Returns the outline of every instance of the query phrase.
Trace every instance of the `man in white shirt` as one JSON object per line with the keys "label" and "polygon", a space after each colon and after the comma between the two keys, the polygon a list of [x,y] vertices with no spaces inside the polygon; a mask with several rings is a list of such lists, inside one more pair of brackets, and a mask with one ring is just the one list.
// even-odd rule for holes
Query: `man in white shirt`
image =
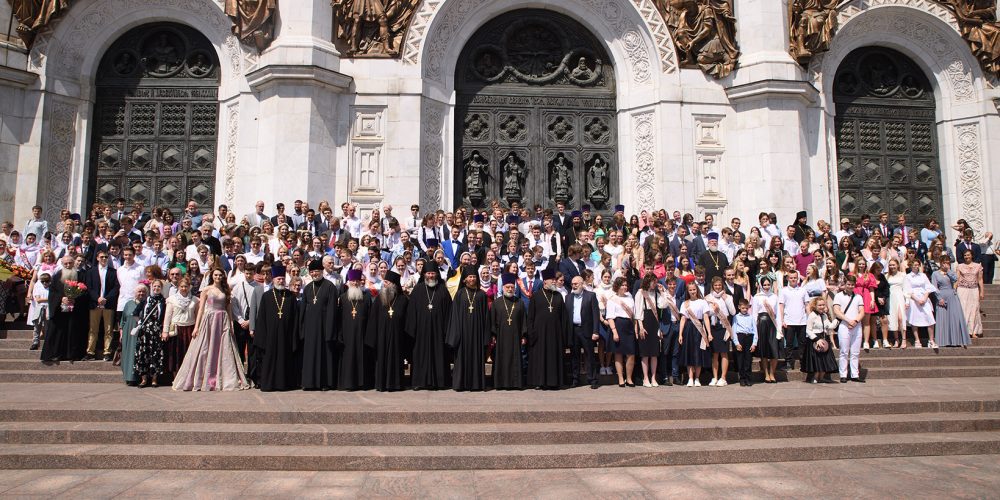
{"label": "man in white shirt", "polygon": [[841,240],[846,237],[850,237],[854,232],[849,218],[845,217],[841,219],[841,229],[835,232],[834,235],[836,239],[838,245]]}
{"label": "man in white shirt", "polygon": [[152,252],[145,257],[144,266],[154,265],[160,267],[163,272],[167,273],[167,268],[170,258],[163,250],[163,243],[161,239],[157,239],[153,241]]}
{"label": "man in white shirt", "polygon": [[789,225],[786,229],[786,234],[783,240],[783,249],[788,255],[793,256],[798,255],[800,251],[799,246],[799,242],[795,240],[794,236],[795,232],[795,225]]}
{"label": "man in white shirt", "polygon": [[260,238],[252,238],[250,242],[250,251],[244,254],[248,264],[256,264],[264,260],[265,254],[262,248]]}
{"label": "man in white shirt", "polygon": [[133,248],[125,246],[122,250],[123,260],[122,264],[117,270],[117,276],[119,284],[119,297],[117,305],[117,311],[120,315],[128,301],[134,299],[135,295],[135,291],[138,286],[140,281],[144,278],[144,269],[141,263],[135,261],[135,252]]}
{"label": "man in white shirt", "polygon": [[202,240],[202,236],[200,232],[195,231],[190,234],[191,239],[191,243],[185,249],[185,257],[187,261],[199,258],[199,247],[203,244]]}
{"label": "man in white shirt", "polygon": [[258,200],[255,205],[256,212],[247,215],[246,218],[251,226],[261,226],[264,221],[270,220],[269,217],[264,214],[264,209],[265,205],[263,201]]}
{"label": "man in white shirt", "polygon": [[37,205],[32,208],[32,213],[33,217],[26,224],[23,233],[26,238],[28,234],[36,234],[36,241],[42,241],[44,236],[49,230],[48,221],[42,218],[42,207]]}
{"label": "man in white shirt", "polygon": [[344,202],[341,206],[341,208],[343,215],[341,223],[351,236],[356,239],[360,239],[363,228],[362,227],[362,222],[359,217],[356,216],[356,207],[348,202]]}
{"label": "man in white shirt", "polygon": [[788,286],[782,287],[778,295],[778,316],[781,320],[781,332],[785,339],[786,351],[785,349],[786,358],[785,365],[787,370],[792,368],[795,359],[801,359],[801,348],[807,344],[806,335],[806,325],[808,321],[808,314],[806,310],[806,306],[809,300],[808,292],[800,286],[800,280],[797,273],[787,274]]}
{"label": "man in white shirt", "polygon": [[234,323],[234,340],[241,358],[245,360],[246,351],[250,342],[251,303],[255,290],[263,285],[264,277],[259,272],[259,265],[247,265],[244,271],[246,279],[240,279],[232,286],[231,297],[231,311]]}

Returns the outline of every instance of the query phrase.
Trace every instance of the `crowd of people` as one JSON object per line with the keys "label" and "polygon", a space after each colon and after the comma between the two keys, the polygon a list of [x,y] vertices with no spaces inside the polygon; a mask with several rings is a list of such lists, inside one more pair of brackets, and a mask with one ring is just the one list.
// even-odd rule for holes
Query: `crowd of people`
{"label": "crowd of people", "polygon": [[773,213],[760,213],[749,230],[738,217],[719,225],[715,219],[659,210],[630,215],[621,204],[604,213],[557,203],[554,209],[494,203],[487,209],[424,212],[415,204],[405,216],[383,204],[361,218],[354,204],[342,203],[338,215],[325,200],[314,207],[298,199],[288,212],[280,202],[268,216],[263,201],[242,218],[222,204],[215,213],[203,213],[193,200],[180,213],[118,200],[81,215],[64,210],[56,222],[45,220],[38,206],[21,231],[5,221],[0,229],[0,264],[13,274],[0,287],[0,318],[21,317],[34,327],[33,344],[43,362],[98,361],[120,363],[125,383],[143,387],[170,383],[175,390],[347,390],[560,388],[586,384],[598,389],[602,375],[616,378],[619,387],[674,385],[726,387],[731,363],[740,385],[752,386],[755,357],[765,384],[778,382],[778,372],[799,368],[808,383],[863,382],[858,359],[868,349],[965,347],[982,333],[980,303],[992,278],[998,251],[990,233],[977,236],[963,219],[952,226],[958,239],[951,242],[934,218],[918,229],[899,213],[892,224],[887,213],[840,220],[839,228],[819,219],[813,228],[805,211],[782,228]]}

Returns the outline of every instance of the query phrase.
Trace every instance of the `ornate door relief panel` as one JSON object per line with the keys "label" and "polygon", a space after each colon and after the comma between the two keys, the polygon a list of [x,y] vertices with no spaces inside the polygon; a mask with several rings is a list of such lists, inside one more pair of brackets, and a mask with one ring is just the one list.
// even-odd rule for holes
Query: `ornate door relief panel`
{"label": "ornate door relief panel", "polygon": [[867,47],[851,52],[838,69],[834,85],[834,100],[836,104],[835,132],[837,145],[839,190],[841,216],[856,220],[862,214],[876,215],[883,210],[893,216],[905,212],[914,226],[922,225],[928,218],[935,217],[940,221],[943,214],[941,180],[933,89],[920,69],[905,56],[893,50],[879,47]]}
{"label": "ornate door relief panel", "polygon": [[564,16],[549,11],[521,10],[499,16],[480,29],[469,41],[459,59],[456,78],[457,100],[456,120],[455,205],[487,206],[491,200],[550,206],[560,200],[575,208],[587,203],[602,211],[617,202],[617,132],[615,90],[612,71],[602,47],[586,29]]}

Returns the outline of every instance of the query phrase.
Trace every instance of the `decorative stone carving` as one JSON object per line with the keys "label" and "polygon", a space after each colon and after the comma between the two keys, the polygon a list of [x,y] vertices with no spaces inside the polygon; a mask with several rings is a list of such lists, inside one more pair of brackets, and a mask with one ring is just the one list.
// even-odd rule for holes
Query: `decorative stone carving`
{"label": "decorative stone carving", "polygon": [[334,42],[344,57],[400,57],[404,37],[420,0],[333,0],[335,32]]}
{"label": "decorative stone carving", "polygon": [[37,34],[44,29],[57,17],[70,7],[70,0],[10,0],[13,15],[19,23],[15,29],[27,48],[32,48]]}
{"label": "decorative stone carving", "polygon": [[998,24],[996,0],[938,0],[954,14],[959,26],[960,32],[986,73],[996,76],[1000,76],[1000,22]]}
{"label": "decorative stone carving", "polygon": [[385,168],[385,126],[386,108],[382,106],[358,106],[353,109],[353,123],[350,140],[352,153],[350,169],[349,190],[351,199],[366,202],[370,202],[381,197],[383,193],[383,180]]}
{"label": "decorative stone carving", "polygon": [[437,209],[441,207],[441,182],[443,175],[442,166],[444,159],[443,128],[448,109],[446,104],[425,97],[422,102],[421,117],[421,153],[420,176],[423,183],[420,190],[420,201],[421,209],[426,212]]}
{"label": "decorative stone carving", "polygon": [[955,140],[959,163],[959,186],[962,217],[966,219],[977,235],[981,235],[985,232],[986,224],[986,215],[984,184],[982,162],[980,147],[980,127],[978,123],[955,125]]}
{"label": "decorative stone carving", "polygon": [[790,0],[788,9],[789,31],[790,42],[789,51],[793,58],[801,64],[808,64],[810,58],[815,54],[827,51],[837,27],[837,13],[836,8],[839,0]]}
{"label": "decorative stone carving", "polygon": [[240,115],[240,109],[238,101],[227,106],[227,112],[228,116],[227,123],[227,139],[225,172],[224,195],[225,202],[229,206],[235,206],[235,189],[237,172],[238,150]]}
{"label": "decorative stone carving", "polygon": [[40,175],[40,179],[44,179],[44,213],[46,218],[57,219],[61,209],[69,206],[69,198],[70,182],[76,138],[78,106],[70,103],[59,101],[52,101],[48,127],[48,139],[45,144],[48,154],[46,165],[46,171]]}
{"label": "decorative stone carving", "polygon": [[694,146],[696,161],[696,184],[697,200],[701,208],[706,210],[721,208],[726,202],[723,166],[725,148],[722,133],[722,125],[723,115],[694,115]]}
{"label": "decorative stone carving", "polygon": [[514,152],[510,152],[506,158],[502,167],[503,183],[503,192],[504,198],[508,203],[519,202],[523,199],[524,185],[527,177],[528,169],[524,161]]}
{"label": "decorative stone carving", "polygon": [[558,153],[555,159],[549,162],[549,167],[551,179],[551,195],[553,200],[566,203],[572,198],[572,188],[571,175],[572,163],[568,161],[563,153]]}
{"label": "decorative stone carving", "polygon": [[633,182],[636,194],[637,210],[652,210],[656,204],[655,189],[655,155],[654,151],[655,145],[655,111],[644,111],[632,115],[633,148],[634,152],[633,167]]}
{"label": "decorative stone carving", "polygon": [[726,77],[735,69],[740,54],[736,37],[736,26],[732,0],[655,0],[669,27],[674,40],[682,67],[699,67],[706,73],[718,79]]}
{"label": "decorative stone carving", "polygon": [[472,152],[471,156],[464,161],[465,177],[465,197],[476,205],[486,197],[486,184],[489,173],[489,164],[487,160],[481,156],[480,152],[477,150]]}
{"label": "decorative stone carving", "polygon": [[586,196],[589,201],[596,205],[604,205],[610,198],[610,166],[599,155],[595,155],[591,160],[587,166],[587,187]]}
{"label": "decorative stone carving", "polygon": [[225,0],[225,12],[233,21],[232,31],[242,42],[255,47],[259,53],[269,46],[274,37],[274,15],[277,5],[277,0]]}

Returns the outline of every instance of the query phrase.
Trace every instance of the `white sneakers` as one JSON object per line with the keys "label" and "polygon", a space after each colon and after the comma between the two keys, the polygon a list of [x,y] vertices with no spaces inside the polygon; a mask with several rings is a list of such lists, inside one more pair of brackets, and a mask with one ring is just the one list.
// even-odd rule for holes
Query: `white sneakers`
{"label": "white sneakers", "polygon": [[728,385],[728,384],[725,379],[721,380],[715,385],[718,387],[723,387]]}
{"label": "white sneakers", "polygon": [[644,382],[643,385],[643,387],[648,388],[652,388],[653,386],[652,384],[648,382]]}
{"label": "white sneakers", "polygon": [[708,385],[713,387],[717,385],[717,379],[715,378],[713,378]]}
{"label": "white sneakers", "polygon": [[697,387],[701,387],[702,385],[699,379],[695,379],[694,382],[694,386]]}
{"label": "white sneakers", "polygon": [[[689,379],[689,380],[686,385],[688,387],[693,387],[695,386],[694,379]],[[700,386],[700,382],[698,385]]]}

